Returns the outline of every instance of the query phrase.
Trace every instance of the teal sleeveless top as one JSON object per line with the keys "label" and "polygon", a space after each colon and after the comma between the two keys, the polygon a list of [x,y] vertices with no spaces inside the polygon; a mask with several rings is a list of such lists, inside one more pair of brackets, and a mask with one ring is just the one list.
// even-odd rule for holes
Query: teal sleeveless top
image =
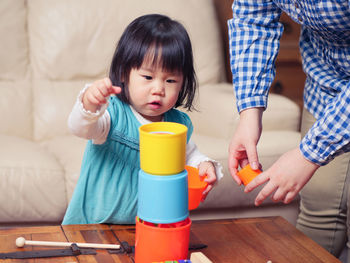
{"label": "teal sleeveless top", "polygon": [[[139,133],[138,129],[141,125],[133,113],[129,105],[119,100],[116,96],[110,98],[109,105],[107,109],[111,117],[110,131],[105,142],[101,145],[93,144],[91,140],[87,143],[82,163],[80,176],[62,223],[63,225],[72,224],[85,224],[100,223],[123,224],[134,224],[137,211],[138,173],[140,168],[139,151]],[[164,114],[164,121],[181,123],[188,127],[187,142],[188,142],[193,131],[193,127],[190,119],[187,114],[175,109],[172,109]]]}

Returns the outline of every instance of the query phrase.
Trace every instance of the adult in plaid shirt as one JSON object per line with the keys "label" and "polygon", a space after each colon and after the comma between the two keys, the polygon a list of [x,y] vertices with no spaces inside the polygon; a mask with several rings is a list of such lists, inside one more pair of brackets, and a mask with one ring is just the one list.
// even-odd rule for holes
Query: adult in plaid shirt
{"label": "adult in plaid shirt", "polygon": [[[256,197],[255,204],[260,205],[269,195],[274,201],[291,202],[301,190],[301,212],[298,219],[297,227],[338,257],[347,242],[347,217],[350,222],[350,212],[346,205],[350,200],[348,188],[350,178],[348,174],[350,142],[350,0],[320,0],[314,1],[290,0],[235,0],[233,4],[233,19],[228,21],[230,42],[231,67],[233,76],[233,82],[240,119],[238,127],[229,145],[229,166],[231,174],[237,183],[242,184],[237,175],[238,166],[243,167],[249,162],[254,169],[260,167],[256,147],[260,137],[262,128],[262,114],[267,105],[268,91],[275,75],[275,59],[279,49],[279,42],[284,26],[278,21],[282,11],[286,12],[292,19],[302,25],[300,47],[303,63],[303,68],[307,76],[304,92],[304,106],[302,126],[303,139],[298,147],[282,155],[275,163],[246,186],[245,191],[249,192],[265,182],[266,184]],[[332,160],[331,165],[324,166]]]}

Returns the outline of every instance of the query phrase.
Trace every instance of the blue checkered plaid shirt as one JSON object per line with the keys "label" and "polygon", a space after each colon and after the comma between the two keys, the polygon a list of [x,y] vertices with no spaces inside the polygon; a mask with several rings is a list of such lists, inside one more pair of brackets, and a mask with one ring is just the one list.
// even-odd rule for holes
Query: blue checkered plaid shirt
{"label": "blue checkered plaid shirt", "polygon": [[314,1],[292,0],[235,0],[233,4],[233,19],[228,21],[230,44],[231,67],[238,111],[253,107],[266,107],[269,88],[275,76],[275,61],[279,48],[279,41],[283,31],[283,25],[278,21],[282,11],[286,12],[292,19],[302,25],[300,40],[300,48],[303,61],[303,68],[307,76],[304,92],[304,107],[316,117],[317,121],[302,140],[300,146],[301,151],[307,159],[319,165],[324,165],[341,153],[350,151],[350,0],[322,0]]}

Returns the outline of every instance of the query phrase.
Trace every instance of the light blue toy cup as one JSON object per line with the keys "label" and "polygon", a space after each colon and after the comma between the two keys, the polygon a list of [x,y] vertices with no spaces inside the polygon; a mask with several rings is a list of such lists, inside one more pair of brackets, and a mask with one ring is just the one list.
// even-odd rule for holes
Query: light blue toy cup
{"label": "light blue toy cup", "polygon": [[187,171],[185,170],[177,174],[165,176],[152,175],[140,170],[139,173],[138,200],[138,215],[142,220],[154,223],[175,223],[184,220],[189,216],[188,205],[188,190]]}

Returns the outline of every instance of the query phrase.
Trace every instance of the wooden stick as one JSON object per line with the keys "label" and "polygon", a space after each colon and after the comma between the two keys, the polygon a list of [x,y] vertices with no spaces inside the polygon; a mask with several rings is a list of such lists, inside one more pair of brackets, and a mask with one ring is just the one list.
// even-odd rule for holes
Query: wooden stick
{"label": "wooden stick", "polygon": [[27,240],[26,241],[24,237],[18,237],[16,240],[16,246],[19,247],[24,247],[24,245],[41,246],[52,246],[69,247],[74,243],[79,247],[84,248],[109,249],[120,249],[120,245],[110,244],[105,244],[87,243],[64,242],[60,242],[42,241],[37,241]]}

